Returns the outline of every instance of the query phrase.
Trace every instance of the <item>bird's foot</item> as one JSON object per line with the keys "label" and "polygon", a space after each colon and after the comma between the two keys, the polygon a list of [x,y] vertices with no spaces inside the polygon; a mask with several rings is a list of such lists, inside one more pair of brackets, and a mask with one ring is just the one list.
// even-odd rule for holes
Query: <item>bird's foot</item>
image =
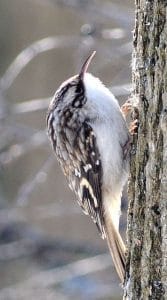
{"label": "bird's foot", "polygon": [[130,134],[133,135],[137,133],[137,131],[139,123],[138,119],[133,120],[130,124],[129,129]]}
{"label": "bird's foot", "polygon": [[121,111],[125,118],[128,114],[128,113],[132,111],[133,106],[131,102],[129,101],[131,100],[127,100],[121,107]]}
{"label": "bird's foot", "polygon": [[121,107],[121,111],[124,117],[126,118],[129,112],[130,113],[131,111],[131,116],[133,120],[130,124],[129,129],[130,134],[133,135],[137,133],[137,131],[139,123],[138,118],[139,116],[139,112],[137,107],[132,104],[131,98],[129,98]]}

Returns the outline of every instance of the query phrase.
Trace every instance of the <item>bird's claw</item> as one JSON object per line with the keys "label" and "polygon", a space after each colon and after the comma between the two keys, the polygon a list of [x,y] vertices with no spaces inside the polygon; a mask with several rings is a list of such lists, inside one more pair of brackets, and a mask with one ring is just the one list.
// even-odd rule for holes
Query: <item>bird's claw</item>
{"label": "bird's claw", "polygon": [[130,123],[129,130],[130,134],[133,135],[137,133],[137,131],[139,123],[138,119],[136,119]]}
{"label": "bird's claw", "polygon": [[128,100],[121,106],[121,111],[125,118],[128,114],[128,113],[132,111],[132,107],[133,107],[132,103]]}
{"label": "bird's claw", "polygon": [[130,134],[133,135],[137,133],[138,126],[139,122],[138,119],[138,111],[137,107],[133,106],[133,105],[129,98],[121,107],[121,111],[125,118],[129,114],[127,113],[132,112],[132,117],[134,120],[130,123],[129,130]]}

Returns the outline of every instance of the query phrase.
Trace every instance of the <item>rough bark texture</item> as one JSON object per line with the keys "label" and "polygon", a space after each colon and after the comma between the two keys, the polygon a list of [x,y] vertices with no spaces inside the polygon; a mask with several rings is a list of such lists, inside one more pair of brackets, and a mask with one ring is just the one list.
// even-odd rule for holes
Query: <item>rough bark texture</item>
{"label": "rough bark texture", "polygon": [[138,136],[134,138],[134,143],[131,155],[131,172],[129,184],[129,202],[128,229],[128,244],[127,265],[124,294],[124,299],[144,300],[149,299],[167,299],[167,51],[166,47],[167,39],[167,1],[163,0],[136,0],[136,15],[133,46],[132,71],[134,91],[134,95],[139,101],[139,121]]}

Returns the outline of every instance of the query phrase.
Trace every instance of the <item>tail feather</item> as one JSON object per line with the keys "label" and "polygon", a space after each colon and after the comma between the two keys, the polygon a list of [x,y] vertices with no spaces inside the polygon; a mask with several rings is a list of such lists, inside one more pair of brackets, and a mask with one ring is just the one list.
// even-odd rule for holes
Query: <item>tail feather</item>
{"label": "tail feather", "polygon": [[121,282],[125,281],[124,280],[125,270],[125,246],[120,234],[113,224],[113,223],[110,217],[106,215],[105,216],[105,228],[106,236],[108,244],[111,254],[116,270],[120,278]]}

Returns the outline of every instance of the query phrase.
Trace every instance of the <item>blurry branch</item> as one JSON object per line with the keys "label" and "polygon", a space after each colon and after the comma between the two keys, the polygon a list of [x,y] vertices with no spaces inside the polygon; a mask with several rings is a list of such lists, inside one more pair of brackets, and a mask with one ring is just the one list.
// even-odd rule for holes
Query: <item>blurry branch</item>
{"label": "blurry branch", "polygon": [[[26,101],[21,103],[17,103],[13,105],[11,113],[16,114],[27,113],[36,111],[45,110],[47,109],[49,104],[51,100],[51,96],[50,98],[34,99]],[[112,93],[116,96],[122,96],[130,94],[132,86],[130,83],[126,83],[128,84],[112,86],[111,89]]]}
{"label": "blurry branch", "polygon": [[[30,62],[32,60],[38,55],[44,52],[55,49],[65,47],[75,47],[81,39],[81,37],[71,36],[61,36],[57,37],[48,37],[41,40],[35,42],[22,51],[14,60],[3,75],[0,80],[0,87],[1,91],[6,91],[12,84],[17,77],[21,72]],[[127,43],[127,44],[122,46],[117,50],[119,51],[115,53],[114,58],[117,56],[118,57],[123,56],[130,53],[131,49],[131,43]],[[112,57],[113,59],[113,54]]]}
{"label": "blurry branch", "polygon": [[50,219],[51,217],[55,218],[56,217],[61,217],[78,214],[81,214],[81,211],[78,206],[74,205],[73,206],[71,202],[69,207],[65,206],[65,204],[62,205],[62,202],[60,205],[56,203],[51,203],[51,204],[36,206],[33,207],[33,209],[36,213],[36,214],[40,216],[40,219]]}
{"label": "blurry branch", "polygon": [[58,292],[53,289],[47,288],[49,289],[44,289],[41,287],[37,289],[25,289],[24,287],[24,290],[22,289],[17,290],[12,288],[11,289],[7,288],[5,289],[1,292],[0,293],[1,300],[7,300],[5,299],[12,300],[27,300],[32,299],[49,300],[53,300],[57,299],[62,300],[69,300],[69,298],[64,295],[61,294],[63,293]]}
{"label": "blurry branch", "polygon": [[19,123],[10,116],[11,117],[4,120],[3,121],[3,131],[5,132],[1,132],[1,139],[3,134],[5,139],[5,135],[12,135],[20,139],[25,138],[31,138],[33,134],[37,132],[37,129],[34,128],[22,123]]}
{"label": "blurry branch", "polygon": [[[38,55],[42,53],[47,51],[64,47],[75,47],[81,39],[81,37],[73,36],[58,36],[56,37],[52,36],[54,37],[49,37],[36,41],[22,51],[14,60],[3,75],[0,80],[0,86],[1,92],[6,91],[12,84],[17,77],[26,66]],[[119,57],[128,54],[131,52],[131,47],[132,47],[131,43],[127,43],[127,44],[120,47],[118,49],[115,55]]]}
{"label": "blurry branch", "polygon": [[[102,254],[94,256],[85,259],[79,260],[61,267],[56,268],[49,270],[43,271],[31,276],[31,278],[27,280],[21,282],[21,284],[17,284],[1,289],[0,294],[0,299],[4,300],[9,299],[23,299],[27,300],[30,299],[37,299],[44,300],[42,299],[52,300],[57,299],[62,300],[66,300],[60,296],[62,295],[57,294],[56,286],[64,283],[74,279],[75,278],[88,275],[92,273],[103,271],[112,265],[112,261],[109,254]],[[115,289],[114,284],[109,285],[105,285],[105,289],[102,293],[96,286],[96,293],[103,294],[111,294],[111,290],[115,294]],[[97,299],[101,299],[101,297],[99,298],[97,294]],[[64,292],[62,296],[64,297]]]}
{"label": "blurry branch", "polygon": [[2,166],[9,163],[15,159],[19,158],[20,156],[25,154],[29,151],[31,151],[39,147],[47,142],[47,138],[46,133],[45,131],[39,131],[31,136],[25,143],[12,145],[8,150],[0,154],[0,163]]}
{"label": "blurry branch", "polygon": [[[39,221],[40,220],[45,219],[50,219],[51,217],[55,218],[56,217],[61,217],[79,214],[81,214],[81,210],[79,209],[77,205],[70,203],[70,206],[67,207],[65,204],[55,202],[50,204],[46,203],[46,205],[40,205],[38,204],[37,206],[33,205],[33,214],[38,216]],[[24,206],[15,206],[15,207],[3,209],[0,210],[0,224],[1,228],[7,223],[12,224],[10,223],[17,222],[26,222],[26,215],[25,211]]]}
{"label": "blurry branch", "polygon": [[52,166],[54,161],[54,157],[52,156],[47,159],[38,172],[36,172],[35,176],[31,179],[29,181],[25,181],[25,182],[20,188],[18,192],[17,204],[20,205],[25,205],[27,202],[30,195],[35,188],[40,184],[45,182],[47,177],[47,175],[49,172],[50,167]]}
{"label": "blurry branch", "polygon": [[[56,9],[57,4],[58,5],[63,5],[70,8],[79,10],[80,14],[82,14],[84,18],[86,17],[90,19],[94,22],[98,22],[103,21],[104,23],[104,19],[113,20],[121,26],[121,27],[126,28],[129,30],[129,26],[131,25],[133,20],[132,17],[132,10],[129,10],[126,4],[123,7],[123,3],[119,4],[120,3],[114,3],[109,1],[105,1],[105,6],[103,2],[104,1],[98,1],[94,0],[90,1],[86,0],[87,1],[81,0],[53,0],[55,1],[49,0],[33,0],[33,3],[35,2],[39,5],[44,5],[51,6]],[[32,0],[27,0],[31,1],[32,3]]]}
{"label": "blurry branch", "polygon": [[36,247],[34,242],[27,238],[19,240],[1,245],[0,246],[0,261],[7,261],[12,259],[16,259],[24,256],[31,255],[36,251]]}
{"label": "blurry branch", "polygon": [[[34,287],[36,288],[41,287],[46,288],[52,285],[60,284],[61,283],[79,276],[83,276],[91,273],[103,271],[112,265],[112,261],[110,255],[108,254],[101,254],[92,257],[80,260],[77,261],[64,266],[49,270],[45,271],[38,272],[37,274],[33,276],[29,279],[21,283],[20,287],[22,288],[27,287]],[[3,291],[8,290],[6,289],[2,289],[0,293],[0,297]],[[11,287],[16,289],[16,286]],[[17,285],[17,290],[19,286],[20,285]]]}
{"label": "blurry branch", "polygon": [[33,43],[25,49],[19,54],[8,68],[5,73],[2,77],[0,81],[0,87],[3,92],[9,88],[20,73],[28,64],[31,60],[35,58],[39,54],[49,50],[56,49],[62,47],[68,47],[70,46],[75,47],[79,39],[75,36],[61,36],[57,37],[48,37],[37,41]]}
{"label": "blurry branch", "polygon": [[105,270],[107,268],[112,265],[112,261],[110,255],[108,254],[101,254],[96,256],[76,261],[76,262],[57,268],[47,271],[43,271],[34,276],[30,279],[26,281],[26,285],[34,286],[36,287],[40,286],[47,287],[53,284],[55,284],[54,285],[79,276],[82,276],[99,271]]}
{"label": "blurry branch", "polygon": [[50,98],[34,99],[30,100],[20,103],[14,104],[12,108],[12,113],[17,114],[32,112],[36,111],[45,110],[47,109],[51,100],[51,96]]}
{"label": "blurry branch", "polygon": [[0,209],[0,227],[2,228],[4,225],[9,224],[13,222],[24,222],[26,221],[26,217],[25,217],[21,207],[14,207],[10,208],[12,207],[5,209]]}
{"label": "blurry branch", "polygon": [[132,19],[130,15],[130,12],[125,4],[124,8],[122,1],[121,4],[110,2],[108,0],[107,4],[106,1],[104,6],[103,1],[101,5],[97,5],[97,1],[93,1],[90,6],[90,2],[88,8],[89,9],[89,13],[92,19],[92,16],[97,19],[97,17],[103,18],[103,20],[107,18],[111,20],[111,19],[115,21],[120,26],[124,28],[128,28],[129,31],[129,26],[133,25],[132,24]]}

